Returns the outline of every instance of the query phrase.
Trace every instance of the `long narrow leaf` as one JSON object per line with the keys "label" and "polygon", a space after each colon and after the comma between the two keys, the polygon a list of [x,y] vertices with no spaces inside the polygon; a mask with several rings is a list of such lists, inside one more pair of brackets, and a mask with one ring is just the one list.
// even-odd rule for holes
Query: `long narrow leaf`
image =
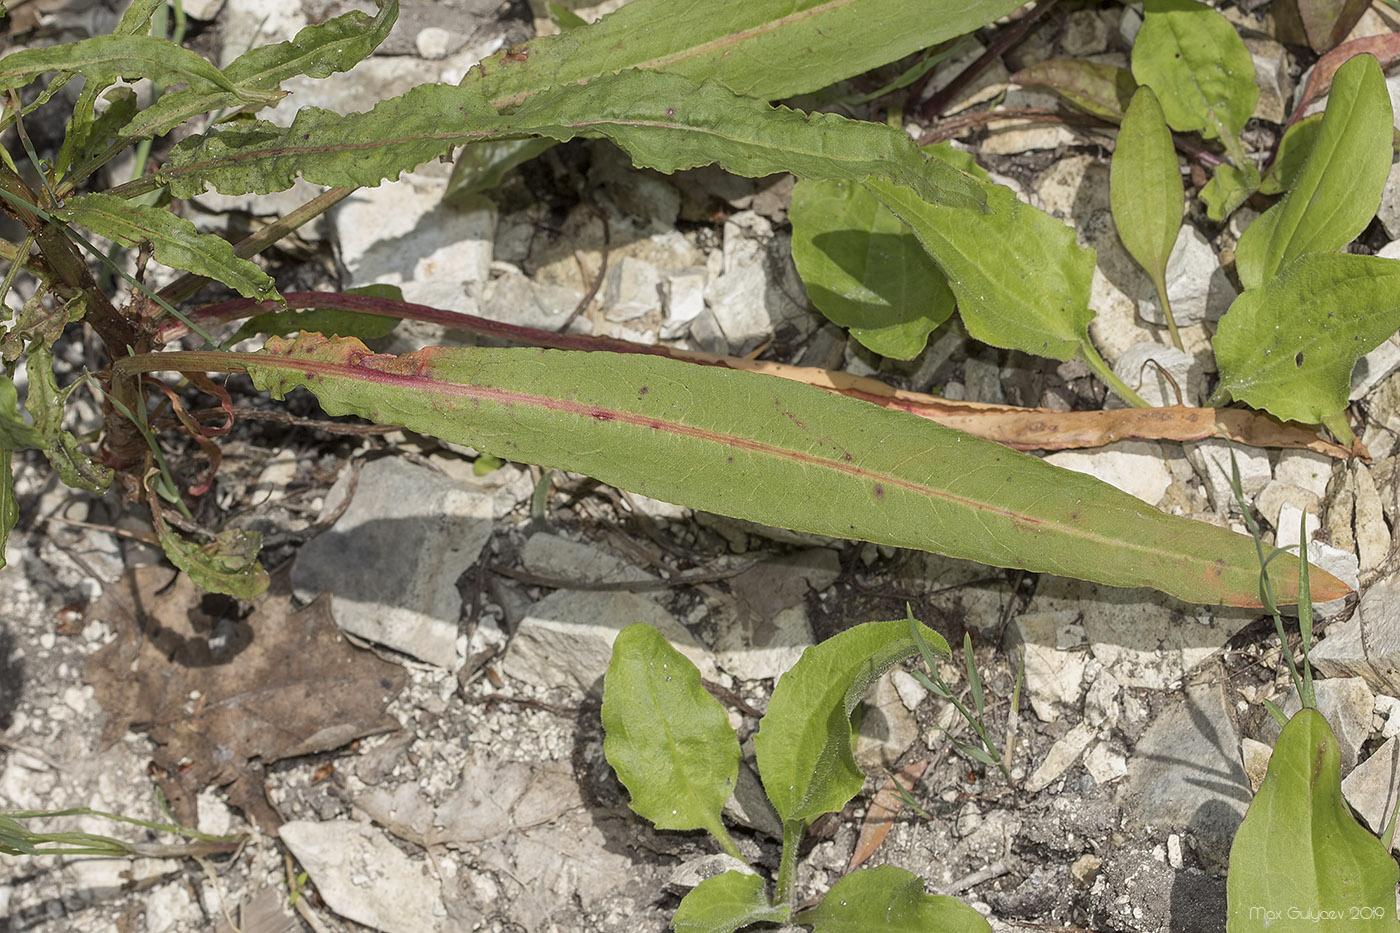
{"label": "long narrow leaf", "polygon": [[541,97],[507,117],[499,117],[473,88],[424,84],[365,113],[343,117],[314,107],[301,111],[289,129],[264,123],[192,138],[178,145],[159,175],[177,198],[201,192],[207,183],[227,195],[289,188],[299,173],[309,181],[335,186],[375,185],[464,144],[481,139],[541,135],[563,140],[579,135],[608,137],[627,149],[637,164],[667,172],[715,163],[737,174],[757,177],[785,171],[812,178],[857,178],[871,174],[900,181],[925,199],[980,210],[983,196],[978,183],[942,162],[926,163],[908,137],[889,128],[824,114],[809,115],[738,97],[716,84],[698,86],[679,76],[631,71]]}
{"label": "long narrow leaf", "polygon": [[141,242],[151,242],[156,260],[172,268],[212,277],[247,297],[263,299],[276,295],[272,278],[251,261],[236,256],[231,244],[216,235],[198,233],[193,223],[162,208],[129,202],[110,195],[95,193],[70,199],[64,208],[53,212],[61,220],[77,223],[124,246],[134,246]]}
{"label": "long narrow leaf", "polygon": [[496,54],[472,70],[462,82],[476,87],[497,106],[515,106],[536,93],[563,85],[584,82],[625,69],[664,70],[700,82],[713,80],[741,95],[770,101],[812,91],[978,28],[1018,8],[1022,0],[798,0],[726,0],[681,4],[665,0],[636,0],[592,26],[571,30]]}
{"label": "long narrow leaf", "polygon": [[136,35],[108,35],[83,40],[79,42],[17,52],[0,59],[0,91],[21,87],[46,72],[59,72],[81,74],[93,81],[108,85],[117,78],[148,78],[159,84],[186,83],[197,89],[226,91],[245,101],[268,101],[277,99],[277,95],[256,89],[237,86],[216,67],[195,53],[160,38]]}
{"label": "long narrow leaf", "polygon": [[[1257,564],[1252,540],[1214,526],[1166,515],[1105,483],[916,418],[771,377],[700,367],[654,357],[528,349],[432,348],[398,357],[371,354],[360,342],[305,335],[296,341],[270,340],[263,354],[172,353],[160,355],[162,368],[241,369],[278,398],[299,385],[313,389],[329,413],[354,414],[428,433],[504,457],[586,473],[614,485],[697,508],[788,528],[928,550],[992,564],[1061,574],[1119,586],[1151,586],[1193,602],[1257,606]],[[1345,595],[1345,584],[1314,569],[1314,596],[1321,601]],[[1287,600],[1297,593],[1296,568],[1277,568],[1277,590]]]}
{"label": "long narrow leaf", "polygon": [[[397,0],[381,0],[380,10],[373,18],[360,11],[352,11],[321,23],[305,27],[292,39],[281,43],[253,48],[237,58],[224,69],[224,76],[241,86],[267,91],[277,88],[281,82],[300,75],[317,78],[348,70],[372,53],[387,36],[397,18],[399,9]],[[201,113],[240,106],[241,101],[229,94],[207,94],[192,89],[167,95],[138,115],[121,130],[126,138],[142,138],[161,133]]]}

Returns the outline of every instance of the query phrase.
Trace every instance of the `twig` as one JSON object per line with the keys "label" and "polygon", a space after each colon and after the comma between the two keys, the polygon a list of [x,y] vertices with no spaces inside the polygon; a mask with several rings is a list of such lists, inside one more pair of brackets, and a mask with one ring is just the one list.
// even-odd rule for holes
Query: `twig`
{"label": "twig", "polygon": [[588,207],[599,220],[603,229],[603,241],[600,253],[600,266],[597,275],[589,288],[580,301],[558,329],[560,333],[566,332],[573,322],[578,318],[594,299],[601,287],[608,269],[610,246],[610,228],[605,214],[589,201]]}
{"label": "twig", "polygon": [[752,568],[758,561],[750,560],[739,566],[725,570],[675,575],[667,579],[656,579],[629,581],[579,581],[535,574],[493,562],[486,565],[489,571],[530,585],[552,588],[591,591],[642,591],[663,590],[675,587],[715,582],[737,576]]}

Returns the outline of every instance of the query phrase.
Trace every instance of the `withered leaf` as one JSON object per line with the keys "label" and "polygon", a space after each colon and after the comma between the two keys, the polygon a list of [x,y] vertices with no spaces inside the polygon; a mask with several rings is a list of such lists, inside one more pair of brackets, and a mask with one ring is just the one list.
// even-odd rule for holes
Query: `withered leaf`
{"label": "withered leaf", "polygon": [[[202,592],[184,576],[163,567],[134,567],[94,605],[91,615],[111,624],[118,636],[86,661],[84,675],[108,715],[102,741],[110,745],[129,728],[147,732],[156,744],[155,765],[177,778],[181,789],[195,793],[209,785],[230,785],[231,800],[261,799],[260,769],[249,763],[256,758],[262,763],[335,749],[363,736],[396,730],[400,723],[384,709],[406,684],[405,669],[349,644],[334,624],[326,594],[300,610],[292,611],[289,585],[281,575],[265,594],[248,604]],[[189,820],[193,814],[176,807],[176,817]],[[236,786],[252,780],[257,786]]]}

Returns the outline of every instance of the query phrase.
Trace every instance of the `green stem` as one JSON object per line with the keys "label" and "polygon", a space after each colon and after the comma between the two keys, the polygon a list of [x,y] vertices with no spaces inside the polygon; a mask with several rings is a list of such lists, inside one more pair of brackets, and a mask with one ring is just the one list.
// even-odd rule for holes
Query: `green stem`
{"label": "green stem", "polygon": [[1133,407],[1146,408],[1152,407],[1114,374],[1112,370],[1086,338],[1080,342],[1080,351],[1091,370],[1116,394]]}
{"label": "green stem", "polygon": [[1173,345],[1184,352],[1184,348],[1174,316],[1167,292],[1164,274],[1152,273],[1151,278],[1159,300]]}
{"label": "green stem", "polygon": [[709,830],[724,852],[732,857],[746,862],[741,852],[723,824],[722,820],[716,820],[715,825]]}
{"label": "green stem", "polygon": [[801,840],[808,824],[802,820],[785,820],[783,824],[783,838],[779,869],[776,881],[775,904],[793,906],[795,899],[796,862]]}

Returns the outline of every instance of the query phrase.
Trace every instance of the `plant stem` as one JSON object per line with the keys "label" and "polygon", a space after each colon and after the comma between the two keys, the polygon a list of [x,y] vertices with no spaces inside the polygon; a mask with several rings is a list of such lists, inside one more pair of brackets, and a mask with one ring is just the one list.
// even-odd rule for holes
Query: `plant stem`
{"label": "plant stem", "polygon": [[783,838],[779,869],[776,881],[775,904],[792,906],[795,899],[795,873],[799,846],[807,825],[804,820],[785,820],[783,826]]}
{"label": "plant stem", "polygon": [[1086,363],[1103,382],[1121,398],[1133,407],[1146,408],[1151,407],[1148,403],[1116,376],[1091,343],[1087,339],[1080,342],[1080,350]]}
{"label": "plant stem", "polygon": [[1172,343],[1179,350],[1185,351],[1169,300],[1164,275],[1153,273],[1151,278],[1161,306]]}
{"label": "plant stem", "polygon": [[1356,438],[1343,411],[1324,417],[1321,422],[1344,446],[1355,448]]}

